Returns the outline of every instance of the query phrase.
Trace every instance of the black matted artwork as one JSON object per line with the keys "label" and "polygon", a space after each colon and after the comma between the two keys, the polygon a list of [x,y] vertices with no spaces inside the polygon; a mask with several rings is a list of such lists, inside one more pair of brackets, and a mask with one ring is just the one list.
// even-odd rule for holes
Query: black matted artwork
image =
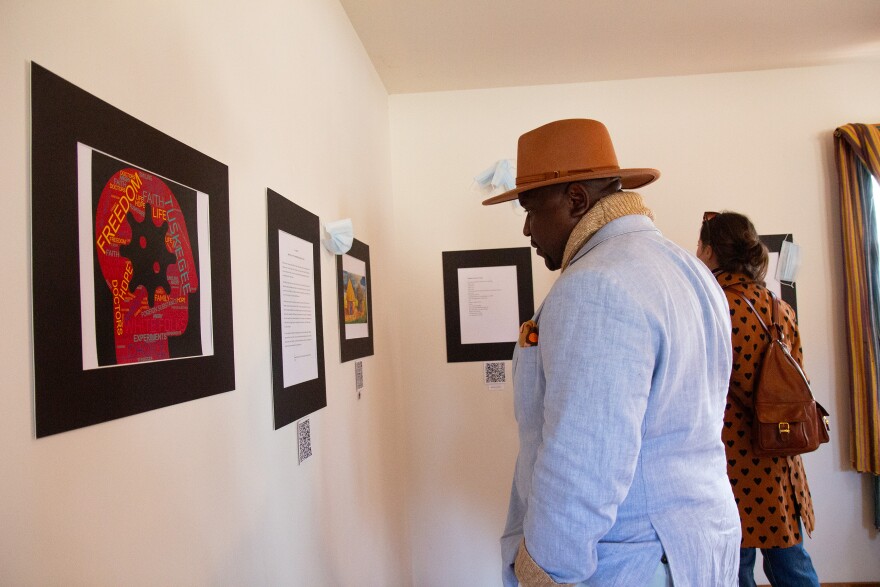
{"label": "black matted artwork", "polygon": [[354,239],[350,250],[346,253],[336,256],[336,276],[338,292],[337,301],[339,328],[341,363],[373,354],[372,286],[368,245]]}
{"label": "black matted artwork", "polygon": [[235,385],[229,235],[228,167],[138,120],[32,62],[31,71],[32,125],[32,239],[35,417],[37,438],[233,390]]}
{"label": "black matted artwork", "polygon": [[[527,247],[442,252],[446,332],[447,362],[511,360],[521,323],[532,318],[534,311],[534,302],[531,263],[531,249]],[[461,308],[465,302],[460,294],[462,290],[459,277],[471,270],[480,273],[480,267],[513,275],[516,292],[500,291],[499,295],[510,295],[515,297],[517,311],[506,317],[503,325],[493,324],[494,328],[500,326],[502,340],[495,340],[483,342],[471,342],[468,336],[463,336]],[[488,289],[478,292],[465,305],[470,304],[468,311],[478,314],[490,309],[491,298],[496,296],[495,285],[487,285]],[[485,283],[485,277],[473,277],[476,281]]]}
{"label": "black matted artwork", "polygon": [[[776,270],[783,241],[787,240],[793,242],[793,238],[791,234],[775,234],[773,235],[759,235],[760,240],[767,246],[770,256],[770,261],[767,271],[767,280],[775,280]],[[794,282],[780,282],[781,299],[789,304],[797,314],[797,305],[796,286]]]}
{"label": "black matted artwork", "polygon": [[272,369],[274,408],[274,424],[276,430],[326,406],[326,386],[323,339],[319,242],[320,234],[318,217],[268,188],[267,193],[267,217]]}

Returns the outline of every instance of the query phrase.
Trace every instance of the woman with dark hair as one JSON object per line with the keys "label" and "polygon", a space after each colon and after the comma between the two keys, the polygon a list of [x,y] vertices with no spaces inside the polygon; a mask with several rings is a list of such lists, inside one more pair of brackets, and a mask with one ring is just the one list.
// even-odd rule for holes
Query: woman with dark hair
{"label": "woman with dark hair", "polygon": [[[820,586],[810,557],[803,545],[803,528],[810,535],[814,527],[812,501],[801,457],[756,457],[752,450],[753,391],[764,353],[770,342],[757,317],[739,295],[743,294],[768,323],[773,301],[764,280],[768,264],[768,252],[748,217],[732,212],[705,212],[701,227],[697,255],[712,271],[725,293],[729,303],[732,325],[733,365],[722,431],[728,462],[728,473],[740,514],[742,535],[739,583],[741,587],[753,587],[755,583],[753,574],[757,547],[762,550],[764,571],[773,586]],[[793,357],[802,364],[802,351],[795,313],[788,304],[780,299],[781,323]]]}

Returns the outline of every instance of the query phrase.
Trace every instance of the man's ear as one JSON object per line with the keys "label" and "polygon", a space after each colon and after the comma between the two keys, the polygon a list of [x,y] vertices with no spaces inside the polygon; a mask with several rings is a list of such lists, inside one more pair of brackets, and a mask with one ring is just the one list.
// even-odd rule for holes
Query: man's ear
{"label": "man's ear", "polygon": [[618,177],[612,177],[610,178],[602,178],[576,182],[569,184],[566,193],[568,200],[569,206],[572,216],[579,217],[583,216],[594,205],[602,198],[608,195],[619,192],[622,188],[622,180]]}
{"label": "man's ear", "polygon": [[590,194],[585,185],[579,182],[575,182],[568,185],[566,192],[566,201],[568,205],[568,209],[571,216],[579,218],[586,214],[591,206],[592,200],[596,200],[596,198],[591,198]]}

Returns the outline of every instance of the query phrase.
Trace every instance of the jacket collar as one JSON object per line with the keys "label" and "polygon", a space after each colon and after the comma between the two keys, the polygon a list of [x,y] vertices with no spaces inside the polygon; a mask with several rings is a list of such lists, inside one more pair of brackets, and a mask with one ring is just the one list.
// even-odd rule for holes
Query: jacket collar
{"label": "jacket collar", "polygon": [[649,217],[642,215],[627,215],[614,220],[605,225],[596,232],[583,246],[579,251],[575,253],[569,263],[569,267],[574,264],[593,249],[600,244],[621,235],[639,232],[654,232],[659,234],[659,231]]}

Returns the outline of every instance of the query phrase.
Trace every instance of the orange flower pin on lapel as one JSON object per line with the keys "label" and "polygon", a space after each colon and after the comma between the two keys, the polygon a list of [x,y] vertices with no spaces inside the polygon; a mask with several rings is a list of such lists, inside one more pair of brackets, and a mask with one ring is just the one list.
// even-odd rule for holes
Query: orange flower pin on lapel
{"label": "orange flower pin on lapel", "polygon": [[530,347],[538,345],[538,330],[537,325],[534,321],[530,320],[525,322],[521,325],[519,337],[519,347]]}

